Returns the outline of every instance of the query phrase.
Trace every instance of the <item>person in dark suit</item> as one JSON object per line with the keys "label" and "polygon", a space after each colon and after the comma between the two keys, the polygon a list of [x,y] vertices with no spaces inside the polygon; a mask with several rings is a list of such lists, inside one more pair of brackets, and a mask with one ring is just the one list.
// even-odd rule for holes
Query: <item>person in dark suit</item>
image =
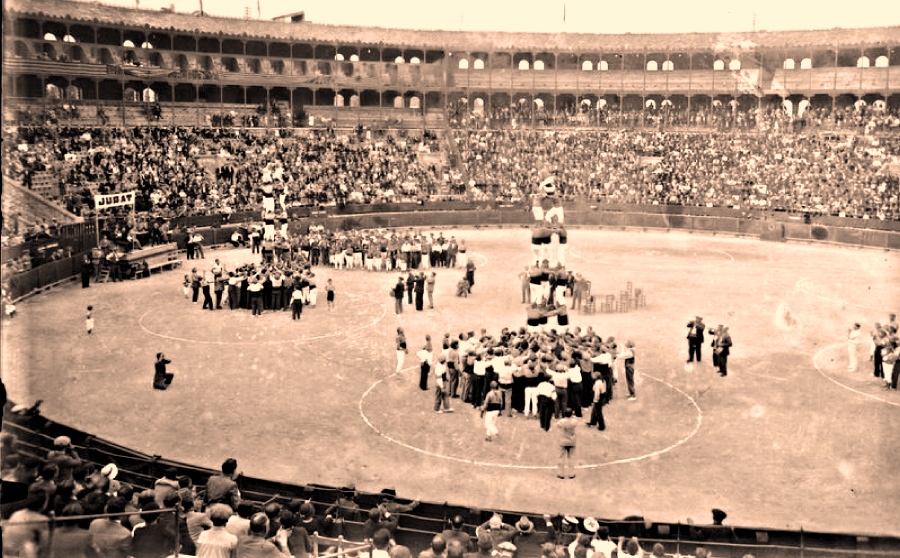
{"label": "person in dark suit", "polygon": [[732,344],[732,340],[727,326],[723,326],[722,331],[717,340],[717,345],[716,350],[718,357],[719,375],[723,377],[727,375],[727,364],[728,358]]}
{"label": "person in dark suit", "polygon": [[145,522],[145,526],[136,528],[134,532],[132,544],[132,557],[137,558],[162,558],[171,554],[175,551],[176,537],[176,532],[168,525],[160,523],[159,505],[152,501],[144,506],[141,512],[141,519]]}
{"label": "person in dark suit", "polygon": [[704,335],[705,325],[702,320],[702,317],[698,316],[687,324],[688,332],[687,337],[689,345],[689,357],[687,362],[693,362],[695,357],[697,362],[701,362],[702,350],[702,345],[704,341]]}
{"label": "person in dark suit", "polygon": [[171,383],[174,377],[174,373],[168,373],[165,366],[172,362],[164,357],[163,353],[159,351],[156,356],[154,380],[153,385],[154,389],[165,390]]}
{"label": "person in dark suit", "polygon": [[85,255],[81,264],[81,276],[82,288],[88,288],[90,284],[90,278],[94,271],[94,267],[89,255]]}

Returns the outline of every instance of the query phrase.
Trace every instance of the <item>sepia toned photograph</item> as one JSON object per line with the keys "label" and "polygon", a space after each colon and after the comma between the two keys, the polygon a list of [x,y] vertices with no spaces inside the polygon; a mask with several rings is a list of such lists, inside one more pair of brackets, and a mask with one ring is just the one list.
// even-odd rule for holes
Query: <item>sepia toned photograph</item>
{"label": "sepia toned photograph", "polygon": [[883,0],[860,6],[762,1],[746,4],[649,2],[612,5],[584,0],[393,3],[265,0],[10,0],[3,3],[0,377],[2,390],[0,517],[3,558],[657,558],[881,558],[900,554],[900,9]]}

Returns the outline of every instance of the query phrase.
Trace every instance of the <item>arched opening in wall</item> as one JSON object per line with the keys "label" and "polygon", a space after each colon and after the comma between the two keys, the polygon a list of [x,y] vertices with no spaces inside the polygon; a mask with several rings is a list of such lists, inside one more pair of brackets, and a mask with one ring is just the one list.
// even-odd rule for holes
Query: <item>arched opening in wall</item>
{"label": "arched opening in wall", "polygon": [[533,103],[536,110],[543,110],[545,106],[544,100],[540,98],[535,98],[534,100],[533,98]]}
{"label": "arched opening in wall", "polygon": [[876,58],[875,63],[875,68],[885,68],[889,67],[889,58],[885,55],[881,55]]}
{"label": "arched opening in wall", "polygon": [[405,62],[405,58],[404,60],[403,56],[398,56],[392,61],[396,64],[404,64]]}
{"label": "arched opening in wall", "polygon": [[202,70],[206,72],[213,72],[215,67],[213,60],[211,56],[204,56],[199,57],[199,65]]}
{"label": "arched opening in wall", "polygon": [[144,49],[153,49],[154,47],[154,45],[152,43],[148,41],[145,41],[141,43],[141,48]]}
{"label": "arched opening in wall", "polygon": [[716,59],[713,65],[713,70],[716,71],[723,71],[725,68],[725,63],[724,61],[720,59]]}
{"label": "arched opening in wall", "polygon": [[183,103],[196,101],[196,90],[194,84],[183,83],[179,83],[174,86],[174,101]]}
{"label": "arched opening in wall", "polygon": [[582,71],[592,71],[593,69],[593,64],[590,60],[586,60],[582,63],[581,67]]}
{"label": "arched opening in wall", "polygon": [[484,99],[480,97],[476,97],[474,100],[473,106],[472,108],[473,112],[483,114],[485,107],[485,103]]}
{"label": "arched opening in wall", "polygon": [[138,91],[134,88],[130,86],[125,88],[123,96],[123,100],[127,102],[137,102],[139,99],[139,95]]}
{"label": "arched opening in wall", "polygon": [[658,65],[657,61],[653,60],[651,60],[647,62],[646,69],[648,71],[654,72],[658,70]]}
{"label": "arched opening in wall", "polygon": [[295,114],[298,113],[300,108],[310,105],[313,105],[314,101],[314,94],[312,90],[308,88],[299,88],[292,91],[292,97]]}
{"label": "arched opening in wall", "polygon": [[739,59],[735,59],[731,60],[728,66],[730,71],[739,71],[741,68],[741,63]]}
{"label": "arched opening in wall", "polygon": [[475,59],[473,65],[473,69],[476,70],[482,70],[485,68],[485,64],[484,60],[480,59]]}
{"label": "arched opening in wall", "polygon": [[75,62],[86,62],[87,58],[81,46],[76,45],[72,45],[69,49],[68,55],[70,59]]}
{"label": "arched opening in wall", "polygon": [[792,58],[789,58],[785,59],[782,66],[784,70],[794,70],[795,68],[795,62]]}
{"label": "arched opening in wall", "polygon": [[402,95],[396,95],[395,97],[394,95],[392,102],[392,106],[395,108],[405,108],[405,101]]}
{"label": "arched opening in wall", "polygon": [[245,92],[242,87],[233,85],[222,87],[221,93],[222,99],[222,103],[237,104],[245,104],[246,100]]}
{"label": "arched opening in wall", "polygon": [[535,60],[533,69],[537,71],[543,71],[545,68],[544,62],[541,60]]}
{"label": "arched opening in wall", "polygon": [[118,62],[109,50],[108,48],[102,48],[96,52],[100,59],[100,63],[109,66],[115,66]]}
{"label": "arched opening in wall", "polygon": [[180,54],[175,57],[174,63],[175,61],[175,67],[183,73],[187,73],[190,69],[190,65],[187,58],[184,54]]}
{"label": "arched opening in wall", "polygon": [[900,93],[895,93],[890,95],[887,99],[887,109],[891,111],[895,111],[900,109]]}
{"label": "arched opening in wall", "polygon": [[199,100],[208,103],[222,103],[222,98],[221,89],[217,86],[209,84],[205,84],[200,86],[198,93]]}
{"label": "arched opening in wall", "polygon": [[232,73],[238,73],[240,70],[238,62],[236,58],[232,57],[227,57],[222,59],[222,67],[224,71]]}
{"label": "arched opening in wall", "polygon": [[21,41],[15,41],[14,46],[14,52],[16,57],[25,58],[31,58],[31,52],[29,48],[25,42]]}
{"label": "arched opening in wall", "polygon": [[674,71],[675,67],[673,61],[671,60],[665,60],[662,64],[662,70],[665,71]]}
{"label": "arched opening in wall", "polygon": [[363,90],[360,95],[360,106],[367,107],[381,107],[381,100],[379,92],[375,90]]}
{"label": "arched opening in wall", "polygon": [[135,48],[135,44],[132,40],[128,39],[127,38],[124,42],[123,40],[122,46],[128,48]]}
{"label": "arched opening in wall", "polygon": [[139,65],[138,59],[134,51],[124,51],[122,61],[124,65],[135,65],[133,66]]}
{"label": "arched opening in wall", "polygon": [[409,63],[412,64],[421,64],[421,60],[419,57],[415,56],[413,56],[412,58],[411,56]]}
{"label": "arched opening in wall", "polygon": [[334,60],[339,61],[344,61],[344,55],[341,53],[339,52],[335,55]]}
{"label": "arched opening in wall", "polygon": [[866,68],[870,67],[870,61],[868,57],[864,56],[858,58],[856,63],[856,67],[859,68]]}
{"label": "arched opening in wall", "polygon": [[358,95],[352,95],[349,100],[349,106],[352,107],[359,107],[360,105],[360,96]]}
{"label": "arched opening in wall", "polygon": [[464,59],[460,59],[458,65],[458,69],[463,70],[468,70],[469,68],[469,62],[467,59],[463,58]]}
{"label": "arched opening in wall", "polygon": [[414,109],[420,109],[421,107],[421,101],[420,97],[417,96],[413,96],[409,98],[409,108]]}
{"label": "arched opening in wall", "polygon": [[607,61],[606,60],[602,60],[598,63],[597,67],[598,71],[609,71],[609,66]]}
{"label": "arched opening in wall", "polygon": [[20,75],[15,77],[15,89],[17,96],[29,98],[41,98],[44,94],[44,89],[40,79],[34,75]]}
{"label": "arched opening in wall", "polygon": [[164,56],[159,52],[153,52],[149,54],[148,59],[148,63],[152,66],[161,68],[165,67]]}
{"label": "arched opening in wall", "polygon": [[528,60],[523,59],[519,61],[517,69],[520,70],[529,70],[530,68],[530,64]]}
{"label": "arched opening in wall", "polygon": [[45,98],[52,100],[58,100],[62,99],[62,92],[59,86],[53,83],[47,83],[45,87]]}
{"label": "arched opening in wall", "polygon": [[97,95],[99,101],[119,101],[123,99],[123,91],[120,83],[113,80],[104,80],[99,83]]}
{"label": "arched opening in wall", "polygon": [[153,103],[157,102],[158,98],[157,94],[155,90],[147,86],[142,92],[142,101],[146,103]]}
{"label": "arched opening in wall", "polygon": [[77,41],[74,36],[70,34],[66,34],[63,38],[63,42],[66,43],[76,43]]}
{"label": "arched opening in wall", "polygon": [[261,61],[256,58],[252,58],[248,60],[247,65],[248,68],[251,73],[258,75],[262,73],[262,68]]}
{"label": "arched opening in wall", "polygon": [[424,107],[426,110],[430,110],[442,107],[444,106],[444,98],[443,94],[439,91],[432,91],[426,93],[424,101]]}
{"label": "arched opening in wall", "polygon": [[251,86],[246,89],[246,96],[247,104],[263,108],[268,111],[268,92],[264,87],[256,86]]}
{"label": "arched opening in wall", "polygon": [[344,107],[344,96],[340,94],[336,94],[334,98],[334,106],[337,107]]}
{"label": "arched opening in wall", "polygon": [[77,86],[73,84],[71,84],[65,88],[65,98],[69,100],[82,100],[83,94],[81,87]]}
{"label": "arched opening in wall", "polygon": [[812,69],[813,66],[812,59],[808,57],[801,59],[800,65],[800,69],[803,70],[807,70]]}
{"label": "arched opening in wall", "polygon": [[85,78],[77,78],[72,81],[72,84],[77,88],[78,100],[93,100],[97,98],[96,84],[92,80]]}
{"label": "arched opening in wall", "polygon": [[58,41],[58,40],[55,34],[49,32],[44,34],[43,39],[45,41]]}
{"label": "arched opening in wall", "polygon": [[52,44],[48,43],[43,43],[43,53],[46,58],[50,60],[56,60],[57,54],[56,48]]}
{"label": "arched opening in wall", "polygon": [[283,60],[275,59],[277,60],[270,60],[271,67],[273,72],[277,75],[284,75],[285,69],[285,64]]}
{"label": "arched opening in wall", "polygon": [[355,54],[352,54],[349,59],[350,62],[359,62],[360,60],[360,59],[359,55]]}
{"label": "arched opening in wall", "polygon": [[305,76],[308,72],[308,66],[306,60],[293,60],[293,73],[296,75]]}

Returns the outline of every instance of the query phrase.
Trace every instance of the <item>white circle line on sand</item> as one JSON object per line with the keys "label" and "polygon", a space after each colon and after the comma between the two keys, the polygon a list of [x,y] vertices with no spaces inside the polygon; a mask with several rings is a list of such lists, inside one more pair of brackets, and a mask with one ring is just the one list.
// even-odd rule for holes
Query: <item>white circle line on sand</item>
{"label": "white circle line on sand", "polygon": [[144,324],[144,320],[153,310],[148,310],[138,319],[138,323],[142,330],[149,335],[173,341],[203,344],[226,345],[257,344],[270,345],[276,345],[292,343],[301,343],[346,335],[355,332],[372,327],[379,323],[386,315],[387,311],[386,307],[380,303],[375,302],[371,303],[381,308],[381,314],[370,322],[357,326],[338,331],[320,335],[290,339],[270,340],[266,341],[254,340],[202,340],[185,338],[158,333],[147,328]]}
{"label": "white circle line on sand", "polygon": [[[824,347],[817,352],[813,357],[813,365],[817,372],[825,378],[844,389],[882,403],[900,407],[900,402],[891,401],[856,389],[840,382],[822,370],[818,364],[818,360],[824,352],[837,348],[846,346],[846,342],[839,342]],[[873,380],[882,381],[876,378],[872,375]]]}
{"label": "white circle line on sand", "polygon": [[[471,256],[471,259],[480,258],[482,259],[483,263],[478,264],[478,267],[485,267],[488,265],[489,259],[486,255],[478,252],[472,252],[467,255]],[[464,271],[466,267],[459,268]]]}
{"label": "white circle line on sand", "polygon": [[[692,268],[712,267],[729,264],[735,261],[734,256],[729,252],[722,250],[709,248],[704,251],[725,255],[728,260],[711,262],[699,264],[692,264]],[[580,251],[569,249],[568,254],[572,257],[591,263],[603,262],[603,258],[593,258],[583,255]],[[675,269],[677,266],[654,265],[649,266],[642,266],[642,269],[654,269],[658,270],[671,269]],[[619,265],[620,268],[627,268],[630,266],[624,265]]]}
{"label": "white circle line on sand", "polygon": [[[518,470],[556,470],[558,465],[520,465],[482,461],[436,453],[403,442],[381,431],[369,420],[363,409],[363,403],[372,390],[381,383],[399,374],[393,373],[374,382],[362,395],[358,403],[358,410],[363,421],[377,434],[394,444],[426,456],[448,460],[469,465]],[[575,468],[584,470],[601,468],[614,465],[631,463],[656,457],[666,453],[686,443],[697,434],[702,425],[703,412],[693,397],[666,381],[645,373],[641,375],[663,384],[685,397],[696,410],[697,414],[696,422],[691,432],[674,443],[662,449],[645,454],[601,463],[577,465]]]}

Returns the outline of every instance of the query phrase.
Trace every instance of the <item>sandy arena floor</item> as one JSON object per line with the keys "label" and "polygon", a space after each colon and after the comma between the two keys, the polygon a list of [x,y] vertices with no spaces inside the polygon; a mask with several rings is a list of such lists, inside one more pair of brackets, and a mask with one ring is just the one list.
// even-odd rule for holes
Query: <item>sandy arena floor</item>
{"label": "sandy arena floor", "polygon": [[[483,426],[472,408],[457,401],[455,414],[434,414],[431,394],[419,391],[415,355],[428,332],[438,341],[443,333],[522,326],[525,322],[517,275],[529,259],[529,233],[524,229],[451,231],[466,240],[477,265],[476,283],[470,299],[452,296],[462,270],[438,270],[435,310],[417,313],[409,307],[400,318],[387,294],[398,274],[317,270],[320,288],[330,276],[336,285],[337,307],[329,313],[323,305],[305,311],[301,322],[292,323],[289,312],[250,317],[249,311],[204,311],[182,298],[181,278],[191,265],[210,265],[216,256],[229,266],[252,259],[248,249],[207,252],[207,260],[186,262],[187,270],[155,274],[149,280],[94,285],[83,291],[76,282],[22,301],[17,316],[3,327],[3,380],[16,401],[43,399],[46,416],[151,454],[215,468],[229,455],[237,458],[245,474],[290,482],[341,485],[351,482],[371,492],[392,485],[402,497],[466,505],[615,518],[634,514],[668,522],[690,518],[707,522],[712,507],[729,512],[729,524],[900,535],[900,393],[885,391],[872,375],[867,346],[860,347],[860,371],[847,373],[847,327],[859,320],[867,333],[872,324],[900,308],[900,254],[842,247],[765,243],[757,240],[664,232],[570,231],[569,267],[590,279],[595,296],[623,290],[628,280],[647,294],[647,307],[622,314],[569,314],[572,325],[635,341],[637,347],[638,401],[629,402],[620,396],[606,409],[609,428],[604,434],[585,427],[579,431],[577,480],[561,481],[555,477],[556,438],[540,430],[535,420],[502,417],[494,443],[484,442]],[[719,378],[704,353],[704,365],[686,373],[685,325],[694,315],[702,315],[708,325],[730,325],[734,345],[728,378]],[[177,375],[169,392],[151,390],[154,354],[163,350]],[[406,329],[411,351],[404,372],[394,375],[394,331],[401,324]],[[84,330],[85,306],[94,305],[95,335],[88,337]],[[783,318],[786,309],[800,323],[788,328]]]}

